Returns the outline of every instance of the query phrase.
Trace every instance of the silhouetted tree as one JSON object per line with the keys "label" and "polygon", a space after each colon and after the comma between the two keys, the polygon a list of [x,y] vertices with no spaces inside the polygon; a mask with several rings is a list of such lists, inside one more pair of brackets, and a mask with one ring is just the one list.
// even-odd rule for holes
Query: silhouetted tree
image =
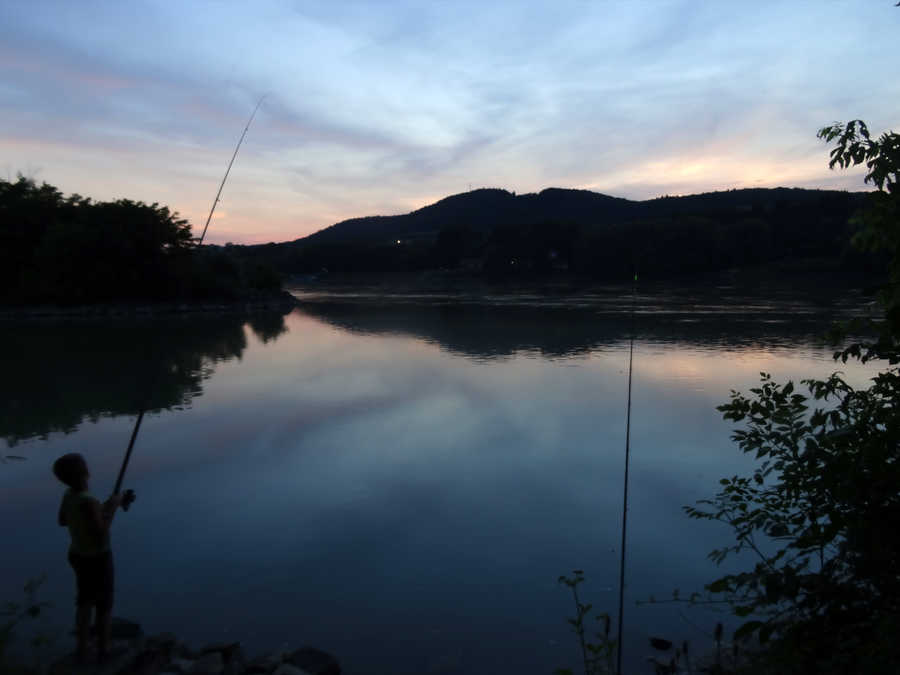
{"label": "silhouetted tree", "polygon": [[8,304],[36,302],[83,303],[128,300],[153,300],[203,298],[234,298],[249,292],[276,290],[281,283],[274,271],[260,259],[245,267],[233,254],[217,247],[194,248],[189,223],[167,207],[124,199],[111,202],[93,202],[76,194],[66,198],[56,188],[45,183],[40,186],[21,176],[14,182],[0,180],[0,302]]}

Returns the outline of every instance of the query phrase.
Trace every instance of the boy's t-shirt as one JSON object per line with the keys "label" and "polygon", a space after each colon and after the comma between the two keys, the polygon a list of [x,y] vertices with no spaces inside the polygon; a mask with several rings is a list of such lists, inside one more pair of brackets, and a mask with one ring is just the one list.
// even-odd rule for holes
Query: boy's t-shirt
{"label": "boy's t-shirt", "polygon": [[82,556],[93,556],[110,550],[109,533],[104,533],[98,537],[95,524],[91,522],[85,508],[87,503],[98,501],[87,491],[76,491],[70,488],[64,494],[61,507],[71,538],[70,552]]}

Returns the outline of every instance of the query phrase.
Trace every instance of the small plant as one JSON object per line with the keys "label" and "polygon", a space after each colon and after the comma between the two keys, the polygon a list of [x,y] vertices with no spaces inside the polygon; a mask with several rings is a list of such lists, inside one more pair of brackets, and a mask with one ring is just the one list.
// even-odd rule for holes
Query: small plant
{"label": "small plant", "polygon": [[[3,672],[20,672],[25,673],[32,672],[27,669],[15,666],[8,661],[8,651],[14,637],[15,629],[28,620],[36,620],[40,615],[43,609],[49,607],[50,603],[37,601],[37,591],[47,578],[45,574],[26,582],[24,586],[25,601],[23,603],[9,602],[0,611],[0,667]],[[50,645],[53,639],[39,632],[28,641],[37,654],[42,649]]]}
{"label": "small plant", "polygon": [[[582,654],[585,675],[600,675],[608,673],[615,673],[614,659],[619,640],[610,638],[610,631],[611,625],[610,616],[606,613],[596,614],[596,619],[601,622],[603,629],[597,633],[597,642],[591,642],[586,637],[585,619],[589,614],[592,608],[591,604],[582,603],[579,597],[577,588],[585,579],[582,570],[574,570],[571,577],[563,575],[557,580],[571,589],[576,610],[576,616],[567,620],[572,627],[577,636]],[[560,668],[555,671],[556,675],[573,675],[574,671],[569,668]]]}

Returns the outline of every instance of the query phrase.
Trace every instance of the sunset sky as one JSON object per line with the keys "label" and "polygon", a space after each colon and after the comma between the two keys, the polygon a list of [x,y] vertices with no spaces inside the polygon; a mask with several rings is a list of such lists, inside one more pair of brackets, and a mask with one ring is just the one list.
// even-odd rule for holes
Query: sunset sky
{"label": "sunset sky", "polygon": [[553,187],[583,188],[635,199],[753,186],[782,186],[863,189],[862,171],[832,172],[827,169],[828,149],[814,134],[832,121],[862,118],[877,132],[900,127],[900,80],[897,76],[900,10],[887,1],[701,2],[694,0],[583,0],[572,2],[388,2],[259,0],[255,2],[64,2],[4,2],[0,11],[0,169],[7,180],[20,173],[96,199],[130,198],[169,205],[201,229],[233,148],[258,98],[266,96],[237,158],[209,235],[209,241],[250,243],[296,239],[348,217],[404,213],[470,188],[499,187],[522,193]]}

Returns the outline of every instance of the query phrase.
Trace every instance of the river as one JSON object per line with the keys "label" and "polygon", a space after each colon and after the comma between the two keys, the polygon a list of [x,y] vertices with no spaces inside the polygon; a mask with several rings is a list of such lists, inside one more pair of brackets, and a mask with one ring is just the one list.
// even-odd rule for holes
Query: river
{"label": "river", "polygon": [[686,518],[681,507],[714,494],[720,477],[748,471],[753,464],[729,439],[731,427],[715,409],[733,389],[747,391],[765,370],[782,382],[843,370],[854,385],[864,385],[873,368],[832,362],[832,350],[820,337],[832,319],[858,311],[864,302],[853,294],[803,293],[789,289],[753,294],[722,288],[641,290],[632,324],[630,289],[610,288],[578,293],[384,293],[377,289],[296,290],[302,306],[285,316],[11,320],[0,324],[6,401],[0,414],[0,454],[19,456],[0,465],[1,601],[16,600],[25,579],[46,572],[39,596],[53,604],[41,621],[57,633],[72,623],[74,581],[65,559],[68,535],[54,522],[63,488],[49,468],[63,452],[81,451],[91,467],[91,491],[104,498],[112,488],[139,408],[148,408],[124,484],[139,495],[130,511],[118,514],[112,533],[117,575],[115,615],[138,620],[149,633],[169,630],[195,645],[240,639],[249,654],[307,643],[335,654],[350,674],[550,672],[559,667],[578,667],[581,658],[566,618],[575,615],[570,594],[556,579],[576,568],[586,572],[581,595],[599,611],[617,612],[629,340],[635,334],[624,637],[629,672],[647,672],[648,636],[690,641],[694,655],[712,648],[712,627],[726,616],[676,603],[635,604],[700,589],[739,560],[716,567],[705,554],[731,540],[727,528]]}

